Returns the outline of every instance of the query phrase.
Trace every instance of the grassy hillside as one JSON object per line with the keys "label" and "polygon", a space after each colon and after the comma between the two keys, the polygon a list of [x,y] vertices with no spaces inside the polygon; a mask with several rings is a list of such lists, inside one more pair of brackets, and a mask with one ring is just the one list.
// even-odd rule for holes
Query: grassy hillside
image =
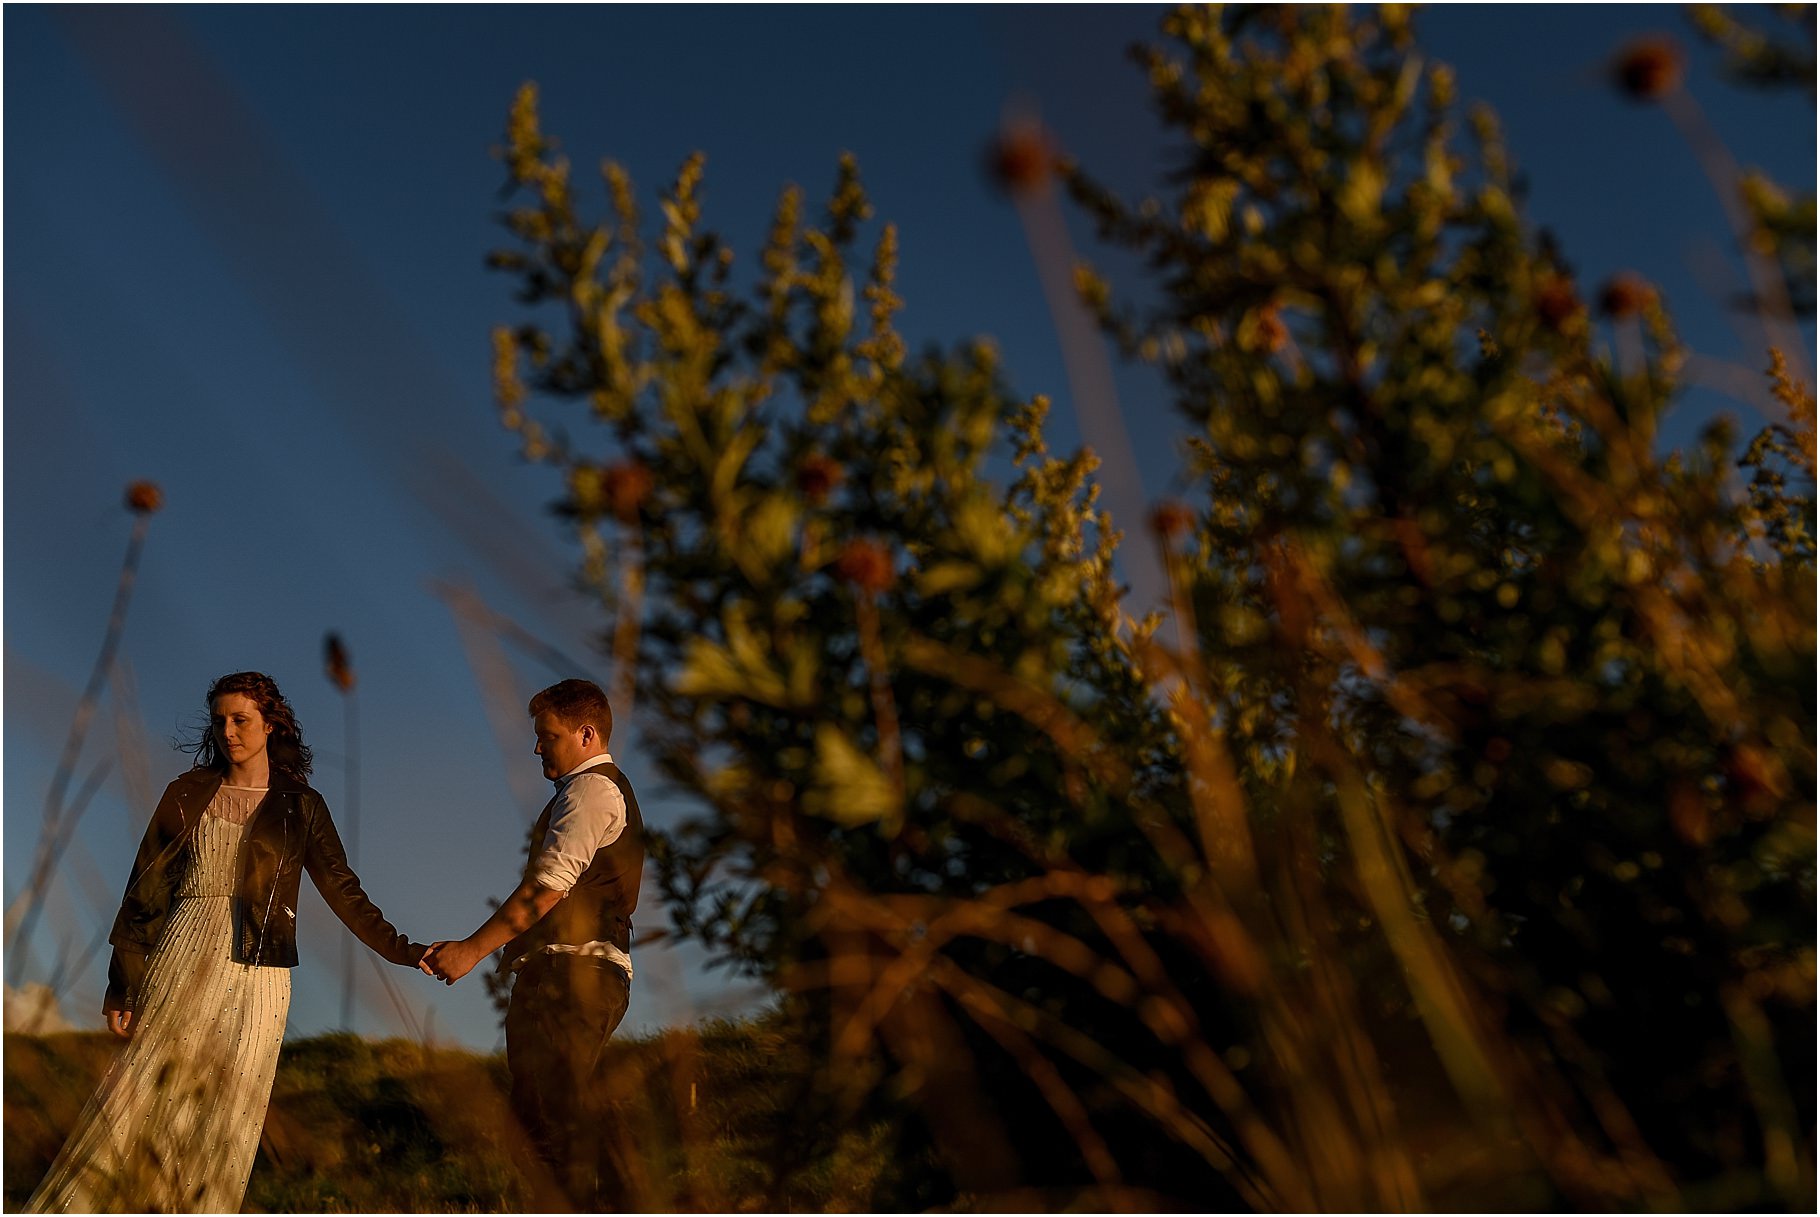
{"label": "grassy hillside", "polygon": [[[511,1211],[566,1208],[533,1166],[506,1100],[507,1078],[503,1056],[330,1034],[285,1045],[247,1201],[247,1211]],[[609,1083],[613,1128],[609,1150],[628,1210],[839,1211],[884,1206],[902,1185],[902,1165],[888,1162],[883,1125],[845,1125],[812,1117],[800,1100],[805,1048],[775,1018],[676,1031],[612,1044]],[[41,1177],[116,1048],[104,1032],[5,1037],[5,1202],[16,1211]]]}

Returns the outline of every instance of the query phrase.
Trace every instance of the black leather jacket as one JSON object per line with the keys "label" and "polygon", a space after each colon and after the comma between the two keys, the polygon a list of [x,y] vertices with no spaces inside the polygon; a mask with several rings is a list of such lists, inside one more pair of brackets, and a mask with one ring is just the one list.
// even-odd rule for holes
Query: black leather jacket
{"label": "black leather jacket", "polygon": [[[307,785],[273,771],[268,792],[254,812],[242,851],[234,905],[232,959],[250,965],[293,967],[298,963],[295,923],[302,871],[306,870],[332,910],[363,943],[392,963],[415,967],[425,949],[399,934],[367,896],[347,862],[344,849],[323,798]],[[203,814],[225,779],[220,772],[197,767],[173,780],[160,800],[137,853],[110,939],[113,949],[105,1009],[131,1009],[150,954],[161,939],[178,883],[190,864],[192,839]]]}

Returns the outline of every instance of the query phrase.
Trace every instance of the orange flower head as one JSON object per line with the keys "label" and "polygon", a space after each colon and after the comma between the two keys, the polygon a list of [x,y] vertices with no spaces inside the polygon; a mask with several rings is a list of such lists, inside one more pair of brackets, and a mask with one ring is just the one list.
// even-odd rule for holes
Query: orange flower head
{"label": "orange flower head", "polygon": [[840,578],[868,594],[876,595],[888,589],[895,581],[895,571],[889,551],[879,542],[866,539],[853,539],[846,543],[835,562],[835,569]]}
{"label": "orange flower head", "polygon": [[801,462],[796,471],[796,483],[801,494],[813,505],[821,505],[844,480],[844,470],[840,464],[823,454],[811,453]]}
{"label": "orange flower head", "polygon": [[1570,279],[1558,273],[1551,273],[1544,276],[1535,287],[1533,302],[1538,316],[1545,325],[1557,332],[1565,332],[1584,310]]}
{"label": "orange flower head", "polygon": [[1158,504],[1151,513],[1149,521],[1151,530],[1166,543],[1172,542],[1188,533],[1193,525],[1193,516],[1187,507],[1177,501],[1169,500]]}
{"label": "orange flower head", "polygon": [[1659,100],[1679,87],[1684,71],[1683,57],[1677,43],[1665,36],[1658,35],[1640,39],[1628,45],[1612,63],[1612,74],[1617,87],[1628,96],[1639,101]]}
{"label": "orange flower head", "polygon": [[1625,272],[1618,275],[1607,282],[1600,293],[1599,304],[1602,312],[1615,319],[1622,319],[1638,315],[1654,305],[1656,301],[1656,291],[1650,283],[1637,274]]}
{"label": "orange flower head", "polygon": [[649,469],[640,462],[630,461],[609,466],[602,471],[602,495],[611,512],[624,523],[636,523],[641,507],[655,486],[655,478]]}
{"label": "orange flower head", "polygon": [[326,635],[324,644],[326,673],[331,682],[344,694],[353,690],[355,677],[348,652],[338,634],[331,632]]}
{"label": "orange flower head", "polygon": [[1007,193],[1015,197],[1034,194],[1046,189],[1055,169],[1056,153],[1048,134],[1040,124],[1029,120],[1009,122],[987,150],[987,167],[991,180]]}
{"label": "orange flower head", "polygon": [[128,485],[125,495],[125,504],[129,511],[137,515],[148,515],[157,512],[162,506],[162,491],[156,484],[148,480],[139,480]]}

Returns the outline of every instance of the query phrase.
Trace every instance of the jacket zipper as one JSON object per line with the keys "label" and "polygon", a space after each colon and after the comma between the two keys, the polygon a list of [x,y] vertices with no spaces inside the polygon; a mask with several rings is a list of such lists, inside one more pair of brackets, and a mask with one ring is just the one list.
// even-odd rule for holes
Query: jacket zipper
{"label": "jacket zipper", "polygon": [[279,873],[282,869],[285,855],[288,850],[289,838],[290,817],[280,814],[283,828],[283,840],[271,881],[265,917],[261,924],[258,942],[256,946],[252,965],[257,966],[262,963],[264,946],[270,929],[272,912],[275,902]]}

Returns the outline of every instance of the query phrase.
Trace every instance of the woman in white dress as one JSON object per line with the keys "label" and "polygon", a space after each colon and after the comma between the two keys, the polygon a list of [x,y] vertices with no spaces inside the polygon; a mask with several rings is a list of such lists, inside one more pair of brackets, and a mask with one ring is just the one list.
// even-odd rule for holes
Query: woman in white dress
{"label": "woman in white dress", "polygon": [[291,708],[269,676],[245,671],[222,677],[209,689],[210,729],[192,746],[197,764],[166,788],[138,851],[110,940],[114,948],[104,1012],[110,1030],[128,1041],[103,1078],[27,1207],[30,1212],[106,1211],[237,1212],[242,1202],[264,1122],[288,1011],[291,967],[297,963],[294,914],[305,869],[336,914],[361,941],[392,963],[415,968],[425,948],[398,934],[360,889],[322,798],[305,784],[312,760]]}

